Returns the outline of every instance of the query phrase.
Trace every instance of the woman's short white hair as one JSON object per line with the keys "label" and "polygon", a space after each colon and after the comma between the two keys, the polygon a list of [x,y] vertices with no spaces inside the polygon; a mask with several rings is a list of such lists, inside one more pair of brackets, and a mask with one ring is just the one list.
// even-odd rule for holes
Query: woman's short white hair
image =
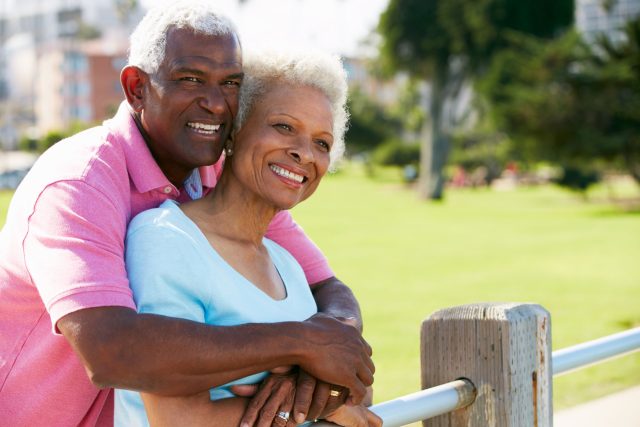
{"label": "woman's short white hair", "polygon": [[293,86],[309,86],[318,89],[327,97],[330,102],[333,120],[333,143],[330,154],[331,168],[342,158],[345,150],[344,135],[346,131],[349,116],[346,106],[347,95],[348,89],[345,70],[339,57],[320,52],[276,52],[253,52],[245,55],[243,68],[245,75],[240,92],[239,109],[235,124],[236,130],[240,130],[258,100],[266,94],[272,86],[282,84]]}
{"label": "woman's short white hair", "polygon": [[197,33],[215,36],[234,35],[239,38],[238,33],[234,25],[229,19],[212,7],[211,2],[189,0],[185,1],[177,1],[155,6],[148,11],[131,35],[128,61],[128,65],[136,66],[151,74],[157,71],[165,56],[167,32],[173,28],[190,29]]}

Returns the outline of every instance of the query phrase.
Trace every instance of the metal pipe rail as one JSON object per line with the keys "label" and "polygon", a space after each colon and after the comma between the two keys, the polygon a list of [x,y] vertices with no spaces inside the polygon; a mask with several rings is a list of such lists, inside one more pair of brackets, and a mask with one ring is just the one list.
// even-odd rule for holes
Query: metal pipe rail
{"label": "metal pipe rail", "polygon": [[[475,400],[476,394],[475,386],[468,379],[461,379],[407,395],[371,406],[370,410],[383,419],[384,427],[402,426],[414,422],[438,416],[469,405]],[[326,422],[316,422],[314,426],[335,426],[334,424]]]}
{"label": "metal pipe rail", "polygon": [[[383,419],[384,427],[397,427],[427,419],[465,407],[473,403],[476,396],[476,389],[472,382],[466,379],[460,379],[371,406],[371,410]],[[630,330],[580,344],[556,351],[552,353],[552,369],[555,376],[615,357],[640,350],[640,328],[635,328]],[[316,422],[314,426],[334,426],[334,424],[323,422]]]}
{"label": "metal pipe rail", "polygon": [[626,354],[640,349],[640,327],[639,327],[587,342],[556,351],[552,353],[552,367],[554,376],[566,373],[573,370],[582,368],[608,359]]}

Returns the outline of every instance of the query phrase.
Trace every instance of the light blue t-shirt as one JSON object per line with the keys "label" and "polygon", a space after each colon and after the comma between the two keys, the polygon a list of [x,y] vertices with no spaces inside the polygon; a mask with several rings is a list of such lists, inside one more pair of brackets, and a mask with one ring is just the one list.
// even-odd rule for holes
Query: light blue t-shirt
{"label": "light blue t-shirt", "polygon": [[[275,300],[251,283],[225,261],[213,248],[197,226],[184,214],[175,201],[167,200],[160,207],[140,213],[129,224],[126,241],[126,268],[139,312],[160,314],[215,325],[225,326],[249,323],[264,323],[305,320],[318,311],[301,267],[289,252],[271,240],[264,238],[263,242],[285,286],[286,298],[282,300]],[[148,421],[139,392],[115,390],[115,426],[127,427],[148,426]],[[262,381],[269,373],[262,372],[210,390],[211,400],[234,396],[228,389],[231,384],[252,384]]]}

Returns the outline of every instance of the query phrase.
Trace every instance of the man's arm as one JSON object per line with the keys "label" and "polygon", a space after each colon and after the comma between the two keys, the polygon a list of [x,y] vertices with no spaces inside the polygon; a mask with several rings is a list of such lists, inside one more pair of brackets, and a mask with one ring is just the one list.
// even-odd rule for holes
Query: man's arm
{"label": "man's arm", "polygon": [[318,307],[318,311],[342,321],[355,327],[358,331],[362,333],[363,327],[363,323],[359,304],[350,288],[334,276],[327,279],[311,285],[312,293]]}
{"label": "man's arm", "polygon": [[371,348],[355,329],[327,316],[319,314],[304,322],[289,322],[218,327],[190,321],[149,314],[138,314],[129,309],[117,307],[103,307],[77,311],[63,317],[58,323],[58,327],[82,360],[92,381],[99,387],[113,387],[139,390],[162,395],[190,395],[250,374],[286,365],[299,365],[312,375],[325,381],[347,387],[354,398],[361,401],[373,379],[374,368],[371,359]]}

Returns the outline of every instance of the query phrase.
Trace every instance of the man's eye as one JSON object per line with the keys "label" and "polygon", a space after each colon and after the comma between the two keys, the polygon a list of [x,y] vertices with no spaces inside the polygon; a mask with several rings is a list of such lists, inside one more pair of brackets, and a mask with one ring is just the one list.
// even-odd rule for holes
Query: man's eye
{"label": "man's eye", "polygon": [[274,126],[277,128],[279,128],[288,131],[292,131],[293,129],[291,126],[285,123],[279,123]]}
{"label": "man's eye", "polygon": [[200,79],[196,77],[188,76],[184,77],[181,77],[180,80],[182,81],[198,83],[200,82]]}
{"label": "man's eye", "polygon": [[240,82],[238,81],[229,80],[224,82],[224,85],[229,86],[239,87],[240,86]]}

